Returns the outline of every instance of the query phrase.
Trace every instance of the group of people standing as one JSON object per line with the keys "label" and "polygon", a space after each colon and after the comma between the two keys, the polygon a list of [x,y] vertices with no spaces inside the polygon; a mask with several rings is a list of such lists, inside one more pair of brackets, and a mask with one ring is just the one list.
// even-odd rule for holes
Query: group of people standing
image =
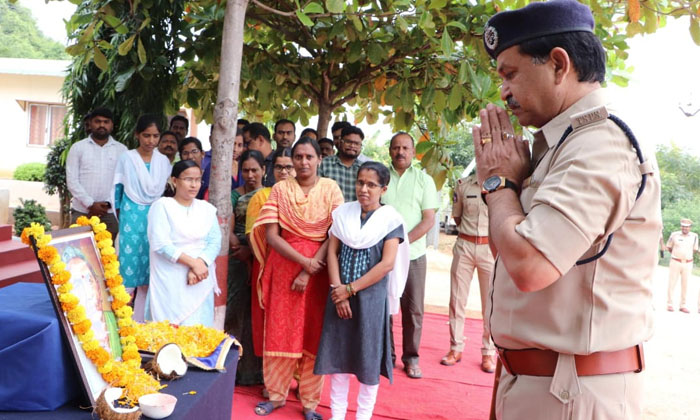
{"label": "group of people standing", "polygon": [[[391,167],[371,161],[361,154],[364,133],[345,121],[332,126],[334,138],[317,140],[315,131],[309,130],[297,141],[293,122],[280,120],[272,137],[264,124],[242,122],[235,136],[231,199],[235,217],[230,236],[226,330],[238,337],[245,349],[236,374],[239,385],[264,383],[267,399],[255,408],[261,416],[284,404],[293,377],[297,377],[305,418],[321,418],[316,411],[325,374],[331,375],[334,417],[344,419],[350,375],[355,375],[361,383],[358,418],[371,418],[381,374],[392,380],[395,355],[390,317],[402,308],[404,329],[404,369],[410,377],[421,378],[418,362],[425,284],[425,234],[433,224],[438,197],[432,179],[412,164],[415,150],[412,136],[398,132],[390,141]],[[72,146],[66,166],[69,188],[74,193],[73,220],[82,215],[102,217],[117,238],[120,267],[126,285],[135,296],[135,318],[147,320],[168,320],[176,324],[213,324],[214,293],[218,291],[214,264],[222,243],[215,208],[201,198],[207,197],[208,154],[203,152],[199,140],[188,136],[182,117],[171,120],[171,130],[162,132],[156,116],[141,116],[134,133],[139,146],[131,151],[110,137],[114,125],[110,110],[99,108],[87,118],[88,137]],[[171,154],[174,143],[180,154]]]}

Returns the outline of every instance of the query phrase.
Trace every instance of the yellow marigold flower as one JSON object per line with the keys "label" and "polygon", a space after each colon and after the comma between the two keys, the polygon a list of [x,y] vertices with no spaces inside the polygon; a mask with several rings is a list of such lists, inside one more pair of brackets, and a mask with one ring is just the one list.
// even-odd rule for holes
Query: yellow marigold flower
{"label": "yellow marigold flower", "polygon": [[115,311],[115,313],[118,317],[123,318],[131,317],[133,313],[133,311],[131,307],[127,306],[124,306]]}
{"label": "yellow marigold flower", "polygon": [[68,293],[73,289],[73,285],[70,283],[65,283],[61,285],[57,289],[59,294],[64,294]]}
{"label": "yellow marigold flower", "polygon": [[56,274],[66,269],[66,264],[62,261],[56,262],[58,263],[53,264],[49,267],[51,274]]}
{"label": "yellow marigold flower", "polygon": [[83,343],[83,348],[85,352],[87,352],[93,350],[94,350],[100,346],[99,342],[96,340],[94,339]]}
{"label": "yellow marigold flower", "polygon": [[92,341],[94,338],[94,333],[92,329],[87,330],[84,334],[78,335],[79,340],[83,345],[88,342]]}
{"label": "yellow marigold flower", "polygon": [[86,313],[85,309],[81,304],[74,309],[70,311],[67,313],[67,317],[71,324],[75,324],[82,321],[84,320],[82,319],[86,319]]}
{"label": "yellow marigold flower", "polygon": [[98,242],[108,238],[111,239],[111,234],[109,234],[109,232],[105,231],[104,232],[100,232],[95,234],[95,240]]}
{"label": "yellow marigold flower", "polygon": [[81,226],[84,226],[89,224],[89,219],[85,216],[81,216],[77,218],[76,223]]}
{"label": "yellow marigold flower", "polygon": [[98,233],[106,231],[107,227],[105,223],[100,223],[92,227],[95,233]]}
{"label": "yellow marigold flower", "polygon": [[52,239],[51,235],[43,235],[36,239],[36,244],[38,248],[43,248],[47,246],[50,242]]}
{"label": "yellow marigold flower", "polygon": [[111,361],[107,361],[106,363],[101,366],[98,367],[98,372],[103,375],[113,370],[113,364]]}
{"label": "yellow marigold flower", "polygon": [[113,243],[112,239],[109,238],[99,241],[97,244],[100,249],[113,245]]}
{"label": "yellow marigold flower", "polygon": [[70,228],[73,228],[81,226],[82,225],[80,225],[76,223],[72,224],[68,227]]}
{"label": "yellow marigold flower", "polygon": [[101,250],[103,256],[104,255],[115,255],[116,251],[114,247],[110,246],[111,247],[105,247],[105,248]]}
{"label": "yellow marigold flower", "polygon": [[100,223],[100,219],[96,216],[91,216],[93,217],[90,217],[89,221],[88,221],[91,226],[95,226],[99,224]]}
{"label": "yellow marigold flower", "polygon": [[60,261],[61,261],[60,256],[61,255],[55,254],[50,260],[45,263],[48,265],[52,265]]}
{"label": "yellow marigold flower", "polygon": [[122,318],[118,318],[117,321],[118,326],[120,329],[126,326],[130,326],[133,324],[133,320],[129,318],[130,319]]}
{"label": "yellow marigold flower", "polygon": [[64,293],[59,295],[59,302],[64,303],[73,302],[77,303],[79,302],[78,297],[71,293]]}

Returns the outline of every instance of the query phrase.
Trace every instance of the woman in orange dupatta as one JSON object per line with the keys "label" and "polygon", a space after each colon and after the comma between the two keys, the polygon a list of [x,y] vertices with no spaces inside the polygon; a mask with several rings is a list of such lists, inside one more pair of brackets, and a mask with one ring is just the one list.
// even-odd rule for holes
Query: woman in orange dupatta
{"label": "woman in orange dupatta", "polygon": [[[260,281],[268,249],[264,229],[259,229],[257,237],[258,251],[253,248],[254,257],[251,272],[251,318],[254,354],[258,357],[263,357],[264,315]],[[248,206],[246,217],[246,235],[248,235],[248,243],[252,245],[252,237],[253,227],[263,206],[268,199],[271,191],[271,187],[265,187],[258,191],[251,199]],[[291,156],[291,148],[285,148],[274,151],[273,164],[274,181],[279,182],[296,175]]]}
{"label": "woman in orange dupatta", "polygon": [[323,377],[312,373],[322,328],[324,308],[329,286],[325,266],[328,230],[332,222],[331,212],[344,201],[341,191],[335,181],[317,176],[317,169],[321,159],[320,149],[317,142],[309,138],[301,138],[292,149],[292,158],[296,176],[275,184],[253,228],[251,240],[256,255],[260,252],[259,229],[264,229],[269,250],[261,279],[265,321],[263,359],[263,373],[265,385],[269,395],[269,401],[260,402],[255,409],[257,415],[266,415],[285,404],[290,384],[297,367],[300,374],[299,392],[306,420],[318,420],[322,418],[315,410],[319,402],[323,384]]}

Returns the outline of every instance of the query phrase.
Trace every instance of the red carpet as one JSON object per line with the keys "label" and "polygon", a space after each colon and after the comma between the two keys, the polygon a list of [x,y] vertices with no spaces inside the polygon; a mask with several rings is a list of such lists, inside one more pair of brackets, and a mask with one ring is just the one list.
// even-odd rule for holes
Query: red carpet
{"label": "red carpet", "polygon": [[[373,420],[396,419],[423,420],[453,419],[470,420],[485,420],[488,416],[494,375],[481,372],[481,320],[467,319],[465,323],[465,348],[462,361],[453,367],[439,365],[440,360],[449,349],[449,332],[447,322],[448,318],[444,315],[425,314],[420,353],[423,379],[411,379],[406,376],[399,360],[394,371],[394,383],[390,385],[388,380],[382,377],[374,412]],[[252,387],[237,386],[234,396],[232,420],[262,419],[254,413],[255,404],[263,400],[261,394],[262,386]],[[301,406],[291,390],[286,406],[275,411],[265,418],[272,420],[279,419],[303,419]],[[326,420],[331,417],[329,406],[329,391],[330,381],[326,380],[320,406],[316,409]],[[351,385],[347,420],[354,419],[355,403],[358,387],[356,382]],[[401,329],[398,315],[395,319],[394,331],[397,348],[397,354],[400,360]]]}

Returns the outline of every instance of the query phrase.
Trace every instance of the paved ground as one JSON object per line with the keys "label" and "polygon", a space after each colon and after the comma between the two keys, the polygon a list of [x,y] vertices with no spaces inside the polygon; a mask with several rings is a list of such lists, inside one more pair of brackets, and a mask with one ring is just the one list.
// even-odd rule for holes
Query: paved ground
{"label": "paved ground", "polygon": [[[700,287],[700,277],[691,276],[688,293],[688,305],[692,313],[666,312],[666,293],[668,270],[664,267],[657,267],[654,280],[654,303],[656,310],[656,332],[652,339],[645,345],[646,363],[646,391],[644,420],[694,420],[700,418],[700,402],[697,398],[697,392],[700,388],[700,323],[697,300]],[[452,257],[452,247],[456,236],[441,234],[438,249],[428,249],[428,273],[426,291],[426,304],[431,312],[446,313],[449,299],[449,273]],[[41,183],[22,182],[0,179],[0,189],[10,189],[10,207],[19,205],[19,198],[34,198],[50,210],[58,210],[58,196],[48,196],[43,191]],[[472,282],[467,308],[469,317],[480,318],[480,302],[478,284],[476,276]],[[450,347],[446,341],[445,352]]]}
{"label": "paved ground", "polygon": [[[645,386],[646,390],[644,420],[696,420],[700,418],[700,402],[696,396],[700,386],[700,315],[698,311],[698,295],[700,288],[700,277],[691,276],[688,289],[688,304],[691,314],[685,314],[678,311],[670,312],[666,311],[666,293],[668,281],[668,268],[659,266],[656,270],[654,279],[655,333],[651,340],[645,344],[646,370]],[[441,234],[439,250],[429,249],[427,257],[428,261],[428,274],[426,292],[426,304],[432,310],[445,313],[449,298],[449,272],[451,260],[451,247],[456,237]],[[468,303],[468,312],[471,317],[480,317],[480,304],[478,282],[476,274],[471,285]],[[676,291],[676,305],[678,305],[680,293],[680,284]],[[445,343],[445,352],[449,347],[449,343]]]}

